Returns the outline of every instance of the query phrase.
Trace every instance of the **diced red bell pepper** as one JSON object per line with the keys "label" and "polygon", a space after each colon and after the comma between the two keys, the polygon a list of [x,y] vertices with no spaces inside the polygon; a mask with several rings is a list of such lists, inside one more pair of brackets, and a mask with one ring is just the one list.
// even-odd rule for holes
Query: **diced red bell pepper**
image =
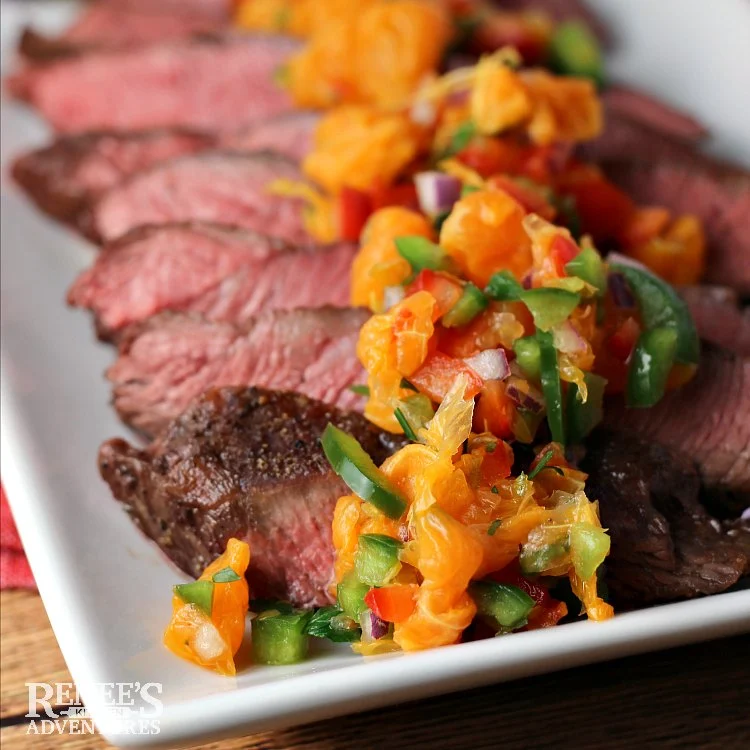
{"label": "diced red bell pepper", "polygon": [[[514,405],[511,399],[507,396],[505,384],[501,381],[494,380],[485,382],[480,392],[473,416],[473,427],[476,432],[489,432],[501,439],[512,438],[512,425]],[[490,460],[487,465],[487,471],[501,470],[496,461]],[[492,483],[493,479],[486,479],[487,483]],[[510,465],[507,472],[504,476],[509,476]],[[485,473],[485,466],[483,461],[482,470]],[[487,458],[491,458],[494,454],[489,454]]]}
{"label": "diced red bell pepper", "polygon": [[411,182],[392,185],[375,187],[370,193],[373,211],[390,206],[398,206],[410,209],[416,211],[420,210],[415,184]]}
{"label": "diced red bell pepper", "polygon": [[338,197],[338,216],[340,237],[344,240],[354,242],[358,241],[362,230],[373,210],[373,206],[370,196],[366,193],[351,187],[345,186],[341,190]]}
{"label": "diced red bell pepper", "polygon": [[491,486],[500,480],[505,479],[510,476],[514,459],[512,448],[503,440],[498,440],[491,451],[487,445],[482,446],[480,450],[482,454],[481,475],[484,484]]}
{"label": "diced red bell pepper", "polygon": [[421,392],[429,396],[433,401],[441,402],[460,375],[465,376],[467,383],[465,394],[465,398],[472,398],[481,390],[483,383],[482,379],[468,366],[461,360],[437,352],[430,355],[421,367],[409,377],[409,381]]}
{"label": "diced red bell pepper", "polygon": [[610,352],[616,357],[623,362],[627,361],[631,355],[635,347],[641,332],[640,324],[632,317],[628,317],[607,340],[607,346]]}
{"label": "diced red bell pepper", "polygon": [[556,214],[555,208],[549,204],[541,193],[523,185],[504,174],[495,174],[487,180],[487,187],[504,191],[512,197],[529,213],[535,213],[549,221],[553,220]]}
{"label": "diced red bell pepper", "polygon": [[578,246],[570,239],[562,235],[557,235],[553,240],[550,246],[549,254],[559,277],[564,277],[566,274],[565,269],[565,265],[579,254],[580,250]]}
{"label": "diced red bell pepper", "polygon": [[394,584],[378,588],[372,588],[364,597],[365,603],[377,617],[387,622],[399,623],[405,621],[413,612],[416,606],[416,596],[419,587],[415,584]]}
{"label": "diced red bell pepper", "polygon": [[439,318],[454,306],[462,296],[462,286],[455,278],[450,275],[428,269],[423,269],[406,289],[407,296],[423,290],[429,292],[437,302]]}
{"label": "diced red bell pepper", "polygon": [[518,146],[508,141],[496,138],[475,138],[472,142],[460,151],[456,158],[465,165],[485,178],[498,173],[517,173],[520,164],[521,152]]}
{"label": "diced red bell pepper", "polygon": [[582,232],[592,235],[595,241],[599,242],[617,238],[627,227],[636,208],[634,203],[630,197],[601,176],[594,176],[594,179],[574,180],[566,183],[562,188],[562,193],[575,197],[577,213],[580,219]]}
{"label": "diced red bell pepper", "polygon": [[538,605],[529,613],[526,630],[533,630],[555,626],[564,617],[568,614],[568,610],[567,606],[564,602],[553,599],[550,597],[546,603]]}

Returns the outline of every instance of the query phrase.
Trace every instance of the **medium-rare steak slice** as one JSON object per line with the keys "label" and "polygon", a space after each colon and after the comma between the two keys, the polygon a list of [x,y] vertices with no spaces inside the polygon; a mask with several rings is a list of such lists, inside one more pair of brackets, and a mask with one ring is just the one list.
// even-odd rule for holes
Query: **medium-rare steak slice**
{"label": "medium-rare steak slice", "polygon": [[196,577],[224,549],[228,538],[235,537],[248,541],[253,551],[248,576],[253,597],[281,597],[301,606],[328,604],[333,565],[331,522],[336,500],[349,491],[329,467],[318,439],[329,422],[354,435],[379,464],[399,445],[395,437],[379,431],[359,415],[345,412],[298,394],[282,393],[252,388],[227,388],[208,391],[145,450],[136,449],[123,440],[110,440],[101,447],[98,458],[101,475],[141,528],[179,567]]}
{"label": "medium-rare steak slice", "polygon": [[589,498],[598,499],[603,527],[608,529],[611,540],[611,551],[605,563],[607,583],[615,600],[629,606],[722,592],[736,582],[745,569],[747,559],[736,539],[724,533],[719,522],[710,517],[699,502],[700,480],[690,459],[633,433],[598,430],[590,436],[582,468],[589,473],[586,490]]}
{"label": "medium-rare steak slice", "polygon": [[668,393],[656,406],[649,409],[625,409],[619,401],[606,404],[604,411],[606,424],[614,428],[630,428],[644,437],[684,453],[695,461],[705,485],[711,491],[723,494],[726,503],[734,504],[738,512],[750,503],[750,359],[704,344],[697,374],[686,386]]}
{"label": "medium-rare steak slice", "polygon": [[96,197],[109,188],[161,161],[209,148],[213,141],[212,137],[192,131],[180,129],[160,129],[140,132],[100,132],[61,137],[48,146],[28,153],[18,158],[13,165],[13,177],[41,209],[56,218],[85,230],[88,210]]}
{"label": "medium-rare steak slice", "polygon": [[110,49],[135,47],[189,37],[196,34],[216,33],[227,27],[230,21],[230,8],[228,2],[200,3],[184,0],[169,3],[158,0],[97,0],[88,4],[73,24],[59,36],[49,37],[28,28],[22,36],[19,47],[22,56],[31,62],[42,62],[84,53],[97,48]]}
{"label": "medium-rare steak slice", "polygon": [[295,391],[342,408],[362,408],[364,400],[349,389],[351,385],[365,382],[365,373],[353,355],[360,328],[369,315],[363,309],[323,307],[288,311],[272,311],[239,324],[212,322],[195,315],[163,313],[128,331],[120,342],[118,360],[106,373],[113,386],[113,404],[123,420],[135,428],[149,435],[157,434],[167,423],[181,414],[192,400],[210,388],[234,385],[259,386],[276,390]]}
{"label": "medium-rare steak slice", "polygon": [[90,309],[95,315],[98,332],[102,338],[114,338],[124,328],[165,310],[200,312],[211,320],[241,321],[266,310],[330,304],[343,307],[349,300],[349,268],[357,248],[349,243],[318,247],[309,246],[297,247],[252,231],[208,223],[190,222],[139,228],[104,248],[91,267],[80,275],[68,292],[68,301],[71,305]]}
{"label": "medium-rare steak slice", "polygon": [[688,305],[700,336],[705,341],[738,354],[750,356],[750,308],[740,307],[737,293],[731,288],[702,285],[683,287],[678,291]]}
{"label": "medium-rare steak slice", "polygon": [[264,150],[269,150],[300,162],[312,149],[314,132],[320,118],[320,113],[305,111],[297,111],[284,114],[250,126],[234,133],[228,133],[220,139],[219,145],[224,148],[246,152]]}
{"label": "medium-rare steak slice", "polygon": [[208,151],[160,163],[114,187],[102,196],[92,211],[94,231],[104,239],[111,240],[140,225],[185,221],[210,221],[252,229],[295,243],[310,242],[303,224],[303,205],[301,200],[273,195],[268,190],[270,183],[277,178],[302,180],[299,170],[292,160],[266,152],[251,154],[217,151]]}
{"label": "medium-rare steak slice", "polygon": [[130,50],[93,52],[43,65],[27,67],[10,81],[12,92],[34,105],[56,130],[66,132],[117,129],[143,129],[180,126],[209,131],[233,130],[291,109],[291,99],[274,80],[274,72],[297,47],[297,43],[284,37],[268,36],[232,36],[220,38],[207,38],[153,45]]}
{"label": "medium-rare steak slice", "polygon": [[695,154],[677,161],[658,159],[647,161],[622,161],[603,164],[605,173],[640,204],[664,205],[676,214],[693,213],[703,221],[708,239],[709,252],[706,273],[706,282],[735,288],[742,294],[750,294],[750,233],[747,228],[750,214],[750,174],[741,170],[721,166]]}

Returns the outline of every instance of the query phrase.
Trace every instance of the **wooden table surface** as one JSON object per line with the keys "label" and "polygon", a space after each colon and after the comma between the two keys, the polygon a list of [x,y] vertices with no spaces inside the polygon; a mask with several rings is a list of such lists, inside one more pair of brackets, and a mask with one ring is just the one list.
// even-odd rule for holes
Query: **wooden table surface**
{"label": "wooden table surface", "polygon": [[[283,749],[326,750],[380,748],[504,748],[694,748],[750,749],[750,636],[741,636],[537,677],[290,729],[205,745],[205,750],[279,750]],[[0,744],[4,750],[27,748],[97,750],[110,746],[98,736],[26,736],[27,682],[63,682],[71,681],[38,595],[28,592],[8,591],[0,593],[0,720]]]}

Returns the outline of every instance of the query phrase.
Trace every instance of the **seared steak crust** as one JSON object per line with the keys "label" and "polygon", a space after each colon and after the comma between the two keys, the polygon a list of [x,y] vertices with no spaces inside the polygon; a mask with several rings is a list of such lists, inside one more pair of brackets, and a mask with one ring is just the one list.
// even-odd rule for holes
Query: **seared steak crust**
{"label": "seared steak crust", "polygon": [[332,576],[333,551],[330,522],[337,499],[349,490],[331,471],[318,440],[329,421],[355,436],[379,464],[398,446],[398,440],[376,429],[358,414],[347,413],[301,395],[250,388],[223,388],[208,391],[145,450],[140,450],[119,439],[107,441],[99,451],[100,474],[137,523],[179,567],[196,577],[224,548],[229,537],[243,538],[251,544],[252,556],[248,577],[253,597],[284,597],[301,606],[322,605],[329,601],[327,588]]}
{"label": "seared steak crust", "polygon": [[95,132],[61,137],[48,146],[30,152],[17,159],[13,165],[13,176],[40,209],[61,221],[72,224],[84,231],[88,230],[88,212],[94,200],[104,191],[135,173],[147,169],[158,162],[208,148],[213,142],[213,137],[178,128],[136,132]]}
{"label": "seared steak crust", "polygon": [[704,345],[697,374],[688,384],[667,394],[657,405],[649,409],[626,409],[619,400],[605,405],[605,421],[611,428],[630,428],[645,438],[690,456],[697,464],[703,482],[710,491],[720,493],[729,504],[739,512],[750,503],[750,358]]}
{"label": "seared steak crust", "polygon": [[651,441],[645,441],[636,433],[600,430],[591,435],[582,468],[589,473],[587,496],[599,500],[602,525],[610,531],[611,551],[606,561],[607,582],[616,604],[637,605],[718,593],[733,585],[744,572],[748,561],[737,540],[725,534],[718,522],[710,517],[699,502],[700,480],[693,464],[687,457]]}

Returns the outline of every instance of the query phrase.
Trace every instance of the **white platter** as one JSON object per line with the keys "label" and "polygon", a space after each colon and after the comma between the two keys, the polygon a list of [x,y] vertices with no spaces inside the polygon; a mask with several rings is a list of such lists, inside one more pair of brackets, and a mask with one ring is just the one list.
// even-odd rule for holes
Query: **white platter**
{"label": "white platter", "polygon": [[[620,615],[605,624],[581,623],[416,654],[363,661],[343,647],[320,647],[307,662],[289,668],[251,667],[232,679],[221,678],[179,661],[159,645],[170,611],[170,585],[183,578],[137,530],[114,501],[96,471],[95,456],[102,440],[125,432],[108,405],[109,393],[102,374],[113,353],[94,339],[89,318],[64,306],[67,285],[93,258],[93,248],[38,214],[6,179],[9,157],[46,140],[45,128],[18,105],[4,103],[2,115],[2,478],[50,619],[68,665],[97,724],[110,741],[119,746],[175,745],[289,725],[407,700],[695,641],[750,631],[750,590]],[[668,0],[659,2],[599,0],[606,19],[614,23],[622,46],[612,65],[619,77],[650,89],[706,118],[718,135],[716,150],[750,162],[749,118],[741,71],[750,69],[750,44],[740,45],[744,28],[750,36],[750,7],[742,0],[723,0],[722,4]],[[98,683],[162,683],[160,734],[121,734]],[[3,2],[3,46],[7,51],[9,13]],[[660,55],[648,57],[656,40],[662,45]],[[703,74],[707,66],[714,72],[713,85]],[[30,3],[13,5],[27,13]]]}

